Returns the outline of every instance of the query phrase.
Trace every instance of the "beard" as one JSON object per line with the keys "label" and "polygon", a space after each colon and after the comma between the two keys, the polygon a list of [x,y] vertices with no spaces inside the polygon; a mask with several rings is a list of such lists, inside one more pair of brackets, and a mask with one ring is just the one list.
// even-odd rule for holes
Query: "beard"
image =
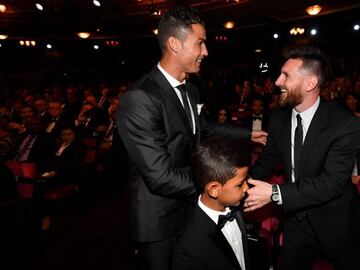
{"label": "beard", "polygon": [[303,98],[300,92],[292,90],[293,91],[288,91],[287,89],[286,93],[282,93],[280,97],[279,104],[282,107],[295,107],[303,102]]}

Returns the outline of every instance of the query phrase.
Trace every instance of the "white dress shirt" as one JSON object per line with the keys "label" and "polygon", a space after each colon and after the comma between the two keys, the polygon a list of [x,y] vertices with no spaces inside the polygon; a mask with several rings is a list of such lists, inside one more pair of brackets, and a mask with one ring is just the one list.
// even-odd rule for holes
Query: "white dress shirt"
{"label": "white dress shirt", "polygon": [[[182,105],[184,106],[184,104],[181,95],[180,90],[176,88],[178,86],[185,83],[187,81],[180,82],[174,78],[168,73],[160,66],[160,64],[159,62],[157,66],[158,68],[168,81],[175,91]],[[188,96],[186,92],[187,98],[188,99],[187,101],[189,104],[191,115],[192,124],[193,130],[193,134],[197,133],[196,132],[195,120],[194,115],[193,109],[192,107]]]}
{"label": "white dress shirt", "polygon": [[[227,221],[224,226],[221,230],[231,247],[242,269],[245,270],[245,262],[241,231],[235,219],[232,221]],[[222,212],[211,209],[202,203],[200,199],[201,195],[200,194],[198,201],[198,205],[216,224],[218,223],[219,215],[226,215],[231,210],[227,207],[224,212]]]}
{"label": "white dress shirt", "polygon": [[292,169],[292,177],[291,175],[292,182],[295,182],[294,163],[294,146],[295,130],[297,126],[297,119],[295,115],[300,114],[301,118],[302,118],[303,136],[303,142],[305,141],[306,135],[314,115],[318,107],[320,102],[320,98],[318,97],[317,101],[315,102],[313,106],[312,106],[302,113],[298,113],[295,109],[292,110],[291,129],[291,155],[292,159],[291,163]]}
{"label": "white dress shirt", "polygon": [[[314,104],[314,105],[302,113],[298,113],[295,109],[292,110],[291,127],[291,178],[291,182],[295,182],[294,159],[294,148],[295,130],[297,126],[297,121],[296,114],[301,114],[300,115],[302,119],[303,135],[303,142],[305,141],[306,135],[314,115],[320,103],[320,97],[318,97],[318,98]],[[282,203],[282,198],[280,189],[278,187],[279,193],[279,202],[276,204],[281,205]]]}

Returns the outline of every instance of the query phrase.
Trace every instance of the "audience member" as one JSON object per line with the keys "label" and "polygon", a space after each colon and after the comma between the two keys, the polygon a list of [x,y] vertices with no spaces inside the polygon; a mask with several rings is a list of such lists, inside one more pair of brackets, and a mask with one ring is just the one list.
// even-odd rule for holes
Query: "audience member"
{"label": "audience member", "polygon": [[14,150],[14,136],[11,132],[9,126],[9,122],[10,118],[5,114],[0,114],[0,203],[8,201],[17,197],[17,191],[16,182],[14,176],[8,166],[5,164],[7,160],[9,160]]}

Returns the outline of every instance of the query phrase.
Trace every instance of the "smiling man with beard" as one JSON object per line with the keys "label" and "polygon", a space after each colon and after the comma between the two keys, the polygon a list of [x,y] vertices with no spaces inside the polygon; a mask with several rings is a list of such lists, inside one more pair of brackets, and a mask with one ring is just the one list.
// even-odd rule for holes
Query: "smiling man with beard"
{"label": "smiling man with beard", "polygon": [[[273,112],[270,120],[268,141],[262,154],[252,168],[250,174],[252,178],[248,182],[254,186],[248,190],[248,196],[244,204],[245,211],[252,211],[272,202],[282,207],[284,215],[284,242],[282,258],[282,270],[310,269],[319,254],[323,255],[334,264],[336,269],[360,269],[358,257],[360,253],[359,246],[360,218],[359,213],[360,203],[356,188],[351,182],[351,173],[360,142],[360,120],[344,109],[320,99],[319,94],[325,80],[328,67],[326,56],[317,48],[309,46],[300,46],[288,49],[285,54],[286,61],[276,82],[281,90],[280,104],[286,108]],[[275,165],[281,161],[283,165],[289,181],[281,185],[273,185],[256,179],[266,179]]]}

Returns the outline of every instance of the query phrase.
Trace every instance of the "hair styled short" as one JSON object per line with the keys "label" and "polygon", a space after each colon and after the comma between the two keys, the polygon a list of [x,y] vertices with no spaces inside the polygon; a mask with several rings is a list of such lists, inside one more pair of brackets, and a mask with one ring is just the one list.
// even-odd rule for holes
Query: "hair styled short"
{"label": "hair styled short", "polygon": [[290,47],[286,48],[284,52],[284,56],[286,60],[291,59],[299,59],[303,61],[303,63],[300,69],[310,73],[315,74],[318,78],[319,88],[322,88],[330,72],[330,67],[328,59],[324,53],[318,48],[313,46],[307,45],[297,45],[299,46]]}
{"label": "hair styled short", "polygon": [[179,6],[166,12],[163,16],[159,22],[158,27],[158,41],[162,52],[166,47],[166,43],[169,37],[173,36],[183,41],[188,33],[192,31],[192,24],[199,24],[204,25],[204,22],[200,18],[196,9],[189,7]]}
{"label": "hair styled short", "polygon": [[247,145],[241,144],[237,141],[227,139],[218,137],[209,139],[200,144],[197,150],[192,157],[192,171],[196,187],[201,192],[203,192],[207,183],[211,181],[216,181],[223,185],[229,180],[235,176],[237,169],[250,166],[251,160],[250,152]]}

